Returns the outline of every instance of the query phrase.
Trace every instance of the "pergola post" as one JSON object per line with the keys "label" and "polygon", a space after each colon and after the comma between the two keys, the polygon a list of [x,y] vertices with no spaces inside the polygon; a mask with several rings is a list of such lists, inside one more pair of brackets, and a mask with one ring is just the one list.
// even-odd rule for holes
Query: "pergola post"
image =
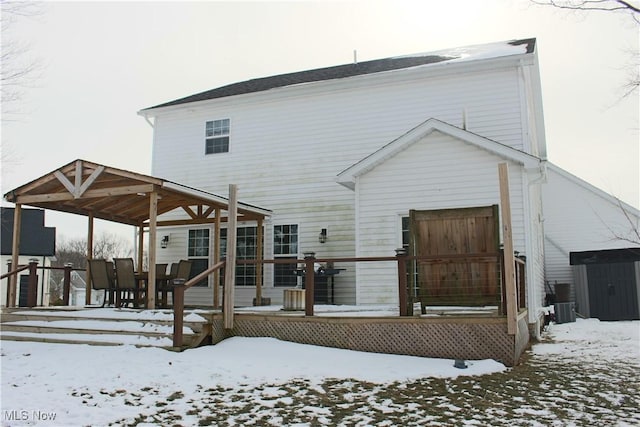
{"label": "pergola post", "polygon": [[263,265],[261,261],[263,260],[263,219],[259,218],[257,221],[257,240],[256,257],[257,261],[256,268],[256,299],[255,306],[262,306],[262,295],[263,269]]}
{"label": "pergola post", "polygon": [[232,329],[234,320],[234,305],[236,261],[237,214],[237,186],[231,183],[229,186],[228,211],[227,234],[227,241],[226,264],[224,290],[223,315],[224,329]]}
{"label": "pergola post", "polygon": [[147,288],[147,309],[155,309],[156,285],[156,245],[157,223],[158,194],[155,190],[150,195],[149,222],[149,246],[148,250],[149,258]]}
{"label": "pergola post", "polygon": [[[214,256],[213,263],[214,265],[220,262],[220,244],[221,216],[221,209],[216,207],[215,212],[215,218],[214,241],[214,245],[213,252]],[[220,288],[220,270],[215,270],[213,278],[213,308],[217,310],[220,306],[220,298],[219,294]]]}
{"label": "pergola post", "polygon": [[518,311],[516,293],[515,268],[515,264],[512,233],[511,211],[507,162],[498,164],[500,192],[504,254],[504,277],[503,281],[505,288],[506,301],[507,333],[515,336],[518,332],[517,317]]}
{"label": "pergola post", "polygon": [[144,224],[138,227],[138,234],[137,251],[136,255],[137,261],[137,271],[143,271],[144,247]]}
{"label": "pergola post", "polygon": [[[22,206],[21,204],[16,204],[14,212],[13,237],[12,246],[12,259],[11,264],[13,268],[17,268],[19,263],[20,241]],[[15,274],[9,277],[9,290],[8,294],[7,307],[16,307],[16,299],[18,275]]]}
{"label": "pergola post", "polygon": [[[93,214],[88,214],[87,250],[87,259],[93,259],[94,235],[94,218]],[[92,286],[90,270],[90,266],[88,262],[86,262],[86,283],[85,304],[90,306],[91,302],[91,292]]]}

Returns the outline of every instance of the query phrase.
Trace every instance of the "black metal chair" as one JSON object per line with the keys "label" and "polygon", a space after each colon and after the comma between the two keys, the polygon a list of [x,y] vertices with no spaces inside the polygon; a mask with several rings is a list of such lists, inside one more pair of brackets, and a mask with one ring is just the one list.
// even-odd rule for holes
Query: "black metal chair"
{"label": "black metal chair", "polygon": [[113,278],[113,274],[109,272],[109,263],[103,259],[89,259],[88,261],[92,288],[96,290],[104,290],[104,297],[102,307],[104,307],[108,297],[111,304],[113,301],[113,294],[116,290],[116,283]]}

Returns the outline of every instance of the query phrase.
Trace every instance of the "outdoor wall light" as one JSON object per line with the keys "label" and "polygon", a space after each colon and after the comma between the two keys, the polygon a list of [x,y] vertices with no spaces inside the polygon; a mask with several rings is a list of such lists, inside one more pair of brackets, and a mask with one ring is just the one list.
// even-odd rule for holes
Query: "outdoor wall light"
{"label": "outdoor wall light", "polygon": [[167,248],[167,247],[169,243],[169,237],[170,236],[167,235],[163,236],[160,243],[161,243],[161,248]]}
{"label": "outdoor wall light", "polygon": [[325,243],[327,240],[327,230],[326,228],[322,228],[319,235],[319,242],[321,243]]}

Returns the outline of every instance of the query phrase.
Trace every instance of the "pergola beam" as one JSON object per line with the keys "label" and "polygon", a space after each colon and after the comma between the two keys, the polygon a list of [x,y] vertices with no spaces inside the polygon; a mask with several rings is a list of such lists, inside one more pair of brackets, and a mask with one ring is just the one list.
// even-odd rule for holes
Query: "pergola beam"
{"label": "pergola beam", "polygon": [[[153,185],[145,184],[143,185],[135,185],[127,187],[116,187],[87,191],[83,194],[83,198],[88,198],[86,199],[128,195],[135,195],[142,192],[148,192],[153,190]],[[69,201],[77,199],[72,193],[52,193],[50,194],[26,195],[17,197],[14,203],[31,204],[43,202],[58,202]]]}

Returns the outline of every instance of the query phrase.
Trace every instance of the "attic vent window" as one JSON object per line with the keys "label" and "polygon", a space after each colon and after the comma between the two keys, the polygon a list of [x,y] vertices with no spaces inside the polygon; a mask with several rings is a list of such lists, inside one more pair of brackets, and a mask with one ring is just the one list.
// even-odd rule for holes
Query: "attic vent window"
{"label": "attic vent window", "polygon": [[205,154],[225,153],[229,151],[229,139],[230,119],[222,119],[220,120],[207,121],[205,129],[206,138],[205,143]]}

